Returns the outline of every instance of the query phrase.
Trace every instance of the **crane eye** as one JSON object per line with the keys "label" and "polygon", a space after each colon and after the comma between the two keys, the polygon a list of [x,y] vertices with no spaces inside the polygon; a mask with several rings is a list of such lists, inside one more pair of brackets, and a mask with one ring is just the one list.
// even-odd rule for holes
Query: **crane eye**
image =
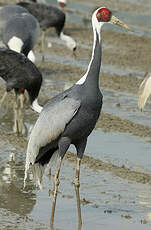
{"label": "crane eye", "polygon": [[97,17],[98,22],[109,22],[111,18],[111,16],[112,14],[110,10],[106,8],[101,8],[97,11],[96,15],[96,19]]}

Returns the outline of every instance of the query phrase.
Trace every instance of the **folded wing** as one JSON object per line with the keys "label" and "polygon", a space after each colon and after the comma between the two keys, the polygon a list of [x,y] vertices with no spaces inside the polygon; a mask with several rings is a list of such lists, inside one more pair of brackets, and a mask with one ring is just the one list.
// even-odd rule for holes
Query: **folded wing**
{"label": "folded wing", "polygon": [[48,104],[48,105],[41,113],[32,131],[28,144],[26,157],[25,176],[25,180],[27,176],[27,172],[29,168],[30,164],[34,165],[37,156],[38,156],[40,148],[45,146],[49,144],[49,146],[51,146],[51,142],[54,142],[63,132],[66,126],[72,119],[74,117],[80,106],[80,101],[76,100],[72,98],[65,97],[57,102]]}

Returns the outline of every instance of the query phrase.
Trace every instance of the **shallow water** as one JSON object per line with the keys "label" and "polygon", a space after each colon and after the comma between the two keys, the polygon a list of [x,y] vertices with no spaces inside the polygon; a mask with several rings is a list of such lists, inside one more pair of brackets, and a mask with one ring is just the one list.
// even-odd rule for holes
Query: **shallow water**
{"label": "shallow water", "polygon": [[[89,60],[77,59],[76,59],[73,57],[63,57],[59,56],[52,52],[53,53],[46,53],[45,58],[52,61],[54,63],[60,63],[64,65],[69,65],[81,68],[85,70],[86,70],[89,63]],[[105,73],[114,74],[116,74],[122,76],[126,76],[131,74],[131,75],[135,77],[142,78],[144,76],[145,72],[140,71],[134,68],[133,69],[128,67],[126,68],[121,67],[109,64],[105,64],[103,63],[101,67],[101,71]],[[57,42],[57,40],[56,38],[54,43],[60,43],[62,42]],[[50,39],[51,42],[54,39]],[[87,47],[87,49],[90,49],[90,47]],[[79,47],[80,49],[80,45],[79,43]]]}
{"label": "shallow water", "polygon": [[151,126],[151,105],[149,101],[145,107],[144,111],[142,113],[138,108],[138,96],[137,96],[133,94],[122,92],[118,92],[113,90],[109,90],[103,89],[102,90],[104,97],[103,107],[103,111],[111,114],[120,116],[122,119],[126,119],[131,121],[137,123],[149,126]]}
{"label": "shallow water", "polygon": [[[81,205],[83,222],[83,229],[89,230],[93,228],[97,230],[101,228],[110,229],[117,229],[122,225],[125,230],[132,229],[136,227],[141,230],[142,228],[150,229],[151,221],[151,215],[150,211],[151,203],[151,198],[150,185],[139,184],[113,176],[109,173],[101,171],[96,172],[82,164],[80,194],[83,201]],[[41,191],[36,190],[31,180],[27,182],[27,188],[23,191],[23,182],[25,154],[26,149],[20,147],[9,143],[9,135],[8,139],[0,139],[0,217],[1,229],[49,229],[52,198],[48,194],[48,190],[53,188],[52,178],[44,176],[44,189]],[[124,165],[132,170],[151,174],[151,166],[150,164],[151,156],[150,152],[151,144],[147,142],[148,138],[145,139],[132,136],[130,134],[111,132],[104,133],[101,129],[93,131],[89,139],[85,154],[91,156],[96,159],[100,159],[105,162],[120,166]],[[75,164],[65,161],[61,171],[59,192],[56,211],[55,222],[55,227],[60,230],[73,229],[78,229],[77,222],[76,198],[72,181],[74,177],[75,169]],[[148,118],[148,123],[146,114],[142,112],[142,117],[140,117],[140,113],[137,109],[136,98],[133,94],[120,93],[110,90],[104,90],[104,104],[103,108],[104,112],[118,115],[124,118],[142,123],[149,124],[149,111],[147,112]],[[58,79],[45,75],[45,78],[42,91],[45,93],[44,97],[50,97],[63,90],[67,81],[63,79]],[[32,111],[27,109],[26,125],[30,126],[30,123],[33,123]],[[8,117],[7,123],[5,120],[1,128],[5,131],[11,128],[12,120]],[[17,153],[15,164],[8,162],[10,153]],[[121,108],[116,106],[117,102],[121,104]],[[69,151],[76,152],[72,146]],[[53,174],[56,172],[53,169]]]}
{"label": "shallow water", "polygon": [[[84,165],[81,166],[81,184],[80,191],[82,207],[83,229],[90,229],[94,228],[99,230],[101,227],[107,229],[116,229],[123,225],[123,229],[131,229],[135,227],[142,230],[142,225],[149,229],[151,221],[150,215],[151,197],[150,185],[137,184],[113,176],[109,173],[101,171],[96,172]],[[36,190],[31,181],[28,181],[26,189],[23,189],[23,183],[24,149],[18,148],[18,154],[16,163],[8,163],[9,154],[13,147],[6,140],[1,143],[0,151],[1,159],[5,159],[0,167],[0,215],[1,229],[17,229],[32,229],[49,229],[49,221],[50,217],[52,196],[48,197],[48,189],[52,189],[52,181],[48,176],[44,176],[44,189],[41,191]],[[90,156],[93,150],[93,157],[104,159],[106,161],[110,160],[115,163],[121,164],[125,163],[130,167],[137,167],[137,170],[144,170],[143,167],[149,171],[151,170],[146,161],[143,161],[143,157],[149,159],[149,144],[139,138],[131,137],[124,134],[120,135],[115,133],[104,133],[99,130],[93,132],[92,136],[89,138],[89,142],[86,151]],[[67,229],[77,229],[77,220],[76,199],[74,189],[72,182],[75,171],[75,165],[65,160],[61,171],[59,193],[57,203],[55,222],[56,229],[64,230]],[[100,137],[103,144],[100,151]],[[106,143],[111,139],[110,146]],[[136,157],[136,153],[138,162],[135,162]],[[143,150],[148,148],[148,152]],[[53,169],[52,173],[56,172]]]}
{"label": "shallow water", "polygon": [[[98,230],[102,229],[109,230],[119,229],[128,230],[137,228],[139,230],[151,228],[151,185],[138,183],[112,175],[112,173],[99,170],[93,170],[85,164],[81,165],[81,181],[80,192],[83,224],[82,229],[91,230],[93,229]],[[11,135],[0,137],[0,229],[38,230],[49,229],[50,218],[52,199],[52,195],[48,196],[48,190],[53,188],[53,180],[48,177],[47,172],[44,178],[44,189],[41,191],[37,190],[31,179],[32,175],[29,176],[26,189],[23,189],[24,165],[26,148],[21,147],[17,142],[11,142]],[[133,170],[151,175],[151,144],[149,138],[141,138],[133,136],[127,133],[109,132],[103,132],[100,128],[93,131],[89,139],[85,154],[99,160],[122,167],[123,166]],[[75,191],[72,183],[75,172],[75,163],[65,160],[61,171],[59,193],[57,203],[55,221],[55,230],[65,230],[78,229],[78,222]],[[151,111],[149,102],[145,108],[145,112],[141,113],[137,107],[137,96],[132,94],[105,89],[102,89],[104,100],[103,111],[134,122],[150,126],[151,122],[150,117]],[[44,101],[60,92],[73,83],[71,80],[56,78],[52,71],[51,75],[43,74],[44,80],[41,92]],[[116,13],[116,15],[129,23],[134,22],[132,27],[136,28],[138,36],[146,35],[151,38],[150,25],[150,15],[146,15],[142,18],[139,13],[127,12]],[[95,6],[93,3],[75,2],[71,2],[67,6],[72,9],[74,7],[75,12],[68,13],[67,20],[71,19],[70,23],[80,25],[84,24],[84,18],[89,16],[89,14]],[[85,70],[88,64],[88,58],[83,59],[75,59],[69,56],[63,57],[47,52],[45,57],[54,63],[60,63],[71,67],[76,66]],[[123,69],[114,65],[102,65],[102,71],[107,73],[121,75],[125,76],[131,74],[140,78],[144,77],[144,72],[129,67]],[[3,110],[0,113],[1,122],[0,127],[5,133],[12,128],[12,111],[6,117]],[[25,111],[26,117],[26,124],[28,128],[34,123],[37,117],[29,108]],[[16,153],[16,162],[9,162],[10,153]],[[139,5],[144,4],[149,7],[151,3],[143,1],[132,1]],[[60,40],[53,37],[49,39],[53,43],[60,45]],[[79,42],[79,47],[91,50],[91,47]],[[71,146],[69,150],[75,153],[75,149]],[[108,25],[107,30],[114,29]],[[105,47],[106,49],[113,48],[111,43],[110,47]],[[25,141],[20,137],[20,142]],[[53,168],[52,175],[56,172]],[[52,1],[49,0],[50,3],[57,4]],[[90,20],[86,26],[90,26]],[[131,3],[131,0],[125,1]],[[4,82],[0,81],[1,85]]]}

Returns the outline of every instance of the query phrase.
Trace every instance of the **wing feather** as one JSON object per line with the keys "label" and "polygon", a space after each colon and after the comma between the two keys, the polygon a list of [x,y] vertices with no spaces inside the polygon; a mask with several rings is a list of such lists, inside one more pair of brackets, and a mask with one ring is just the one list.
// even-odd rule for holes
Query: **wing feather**
{"label": "wing feather", "polygon": [[50,143],[59,137],[64,130],[66,126],[71,120],[74,116],[78,110],[80,106],[80,101],[72,98],[65,97],[64,99],[59,101],[60,102],[55,103],[48,108],[48,106],[41,112],[39,117],[31,133],[27,148],[26,159],[26,165],[25,167],[26,175],[29,168],[30,164],[34,164],[40,148]]}

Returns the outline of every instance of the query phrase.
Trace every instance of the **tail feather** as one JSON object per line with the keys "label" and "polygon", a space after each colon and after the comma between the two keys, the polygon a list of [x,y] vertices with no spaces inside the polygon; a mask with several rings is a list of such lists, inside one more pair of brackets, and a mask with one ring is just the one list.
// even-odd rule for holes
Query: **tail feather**
{"label": "tail feather", "polygon": [[138,98],[138,105],[141,110],[143,110],[147,100],[151,93],[151,73],[149,73],[142,82],[140,86],[139,85]]}
{"label": "tail feather", "polygon": [[37,186],[41,189],[42,189],[42,181],[44,172],[47,165],[49,164],[49,167],[52,167],[57,161],[59,155],[58,152],[58,147],[57,147],[44,153],[40,156],[40,153],[37,157],[34,163],[33,164],[29,161],[28,161],[26,157],[25,171],[24,182],[24,188],[26,185],[26,183],[28,172],[31,164],[31,166],[33,176],[33,178]]}
{"label": "tail feather", "polygon": [[55,151],[59,150],[58,149],[58,146],[54,147],[50,149],[48,148],[46,149],[47,146],[40,148],[39,154],[38,154],[36,158],[35,163],[38,163],[42,165],[43,166],[46,164],[48,164]]}

